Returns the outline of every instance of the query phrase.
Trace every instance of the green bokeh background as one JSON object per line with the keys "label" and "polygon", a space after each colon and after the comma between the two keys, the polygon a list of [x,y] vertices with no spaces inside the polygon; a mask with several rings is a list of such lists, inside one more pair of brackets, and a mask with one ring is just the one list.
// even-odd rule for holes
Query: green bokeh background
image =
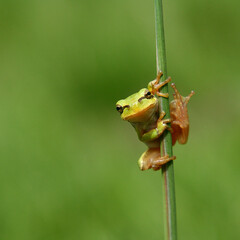
{"label": "green bokeh background", "polygon": [[[132,0],[113,1],[53,0],[44,1],[36,0],[0,1],[0,190],[0,240],[7,240],[74,240],[79,239],[96,240],[108,240],[163,239],[163,222],[161,172],[138,171],[137,159],[146,148],[137,138],[133,128],[121,119],[115,109],[115,102],[146,86],[156,75],[154,19],[154,1]],[[165,30],[167,53],[168,73],[184,96],[193,89],[196,93],[188,106],[191,124],[188,145],[174,147],[174,153],[177,157],[175,168],[178,232],[179,238],[192,240],[209,239],[213,240],[240,239],[239,147],[240,121],[239,71],[240,39],[240,0],[225,0],[179,1],[164,1]]]}

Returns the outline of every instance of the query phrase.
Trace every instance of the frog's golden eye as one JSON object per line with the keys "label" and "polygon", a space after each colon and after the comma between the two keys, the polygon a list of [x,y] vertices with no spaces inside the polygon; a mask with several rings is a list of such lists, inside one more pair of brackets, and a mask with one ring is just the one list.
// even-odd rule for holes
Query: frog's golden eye
{"label": "frog's golden eye", "polygon": [[121,113],[123,112],[123,107],[119,105],[117,105],[116,108],[117,111]]}

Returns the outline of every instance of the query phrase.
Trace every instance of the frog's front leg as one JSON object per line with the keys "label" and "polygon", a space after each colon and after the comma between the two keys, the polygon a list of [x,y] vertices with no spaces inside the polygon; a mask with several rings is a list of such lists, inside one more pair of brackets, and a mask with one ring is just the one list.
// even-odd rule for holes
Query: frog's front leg
{"label": "frog's front leg", "polygon": [[146,170],[152,168],[155,170],[159,170],[162,166],[163,165],[172,160],[176,159],[176,157],[175,156],[171,157],[168,156],[170,155],[161,156],[160,152],[160,148],[149,148],[148,150],[143,153],[138,161],[139,168],[142,170]]}
{"label": "frog's front leg", "polygon": [[189,131],[189,120],[188,116],[187,105],[190,99],[194,93],[194,91],[190,91],[192,92],[186,97],[181,96],[176,87],[174,83],[171,84],[171,85],[175,93],[173,94],[174,98],[174,99],[170,104],[170,114],[171,118],[172,138],[172,144],[174,145],[178,139],[179,144],[184,144],[187,142]]}
{"label": "frog's front leg", "polygon": [[162,111],[157,122],[157,127],[145,133],[141,136],[139,136],[140,140],[144,142],[147,142],[152,141],[160,137],[166,129],[170,130],[170,127],[166,124],[172,121],[170,120],[172,119],[163,119],[164,115],[165,117],[165,113],[166,112]]}
{"label": "frog's front leg", "polygon": [[171,81],[171,77],[169,77],[165,80],[162,82],[160,82],[160,79],[163,74],[161,71],[159,71],[156,79],[150,82],[149,82],[148,86],[148,90],[153,94],[156,94],[158,96],[168,98],[169,96],[169,94],[167,93],[161,93],[160,94],[159,89],[165,85],[169,82]]}

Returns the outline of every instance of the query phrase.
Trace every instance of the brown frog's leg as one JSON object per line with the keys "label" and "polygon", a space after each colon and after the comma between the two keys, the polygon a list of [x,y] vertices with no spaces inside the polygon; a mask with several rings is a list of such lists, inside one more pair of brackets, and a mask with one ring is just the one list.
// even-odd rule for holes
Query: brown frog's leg
{"label": "brown frog's leg", "polygon": [[189,120],[188,116],[187,105],[191,97],[195,94],[194,91],[190,91],[192,92],[186,97],[181,96],[176,87],[174,83],[171,84],[171,85],[175,93],[173,94],[174,98],[174,99],[170,104],[170,114],[172,122],[171,121],[172,135],[172,143],[174,145],[178,139],[179,144],[184,144],[187,142],[189,131]]}
{"label": "brown frog's leg", "polygon": [[160,148],[149,148],[148,150],[143,153],[138,161],[138,164],[141,170],[146,170],[152,168],[155,170],[159,170],[161,167],[161,166],[170,161],[176,159],[176,158],[174,155],[173,157],[169,157],[169,155],[163,156],[160,155]]}
{"label": "brown frog's leg", "polygon": [[157,78],[149,83],[148,86],[149,91],[153,94],[156,94],[158,96],[168,98],[169,96],[169,94],[167,93],[161,93],[160,94],[159,89],[166,84],[171,81],[171,77],[169,77],[164,81],[159,83],[160,79],[163,74],[161,71],[159,72],[158,73]]}

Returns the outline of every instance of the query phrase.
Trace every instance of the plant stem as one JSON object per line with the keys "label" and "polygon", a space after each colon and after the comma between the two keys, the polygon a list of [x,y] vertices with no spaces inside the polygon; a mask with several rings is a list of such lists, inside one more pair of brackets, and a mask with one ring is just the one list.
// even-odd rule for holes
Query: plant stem
{"label": "plant stem", "polygon": [[[174,176],[173,161],[170,161],[162,167],[163,193],[164,200],[165,230],[165,240],[177,240],[176,214],[175,189],[174,180]],[[155,0],[155,12],[156,46],[157,71],[162,70],[163,74],[162,80],[167,78],[166,51],[165,46],[163,15],[162,0]],[[171,133],[168,131],[166,131],[161,142],[161,150],[162,154],[172,156],[172,144]],[[169,102],[169,98],[162,98],[161,96],[160,103],[160,107],[161,111],[165,111],[166,115],[165,118],[170,118]],[[168,92],[168,87],[166,84],[160,91],[164,93]]]}

